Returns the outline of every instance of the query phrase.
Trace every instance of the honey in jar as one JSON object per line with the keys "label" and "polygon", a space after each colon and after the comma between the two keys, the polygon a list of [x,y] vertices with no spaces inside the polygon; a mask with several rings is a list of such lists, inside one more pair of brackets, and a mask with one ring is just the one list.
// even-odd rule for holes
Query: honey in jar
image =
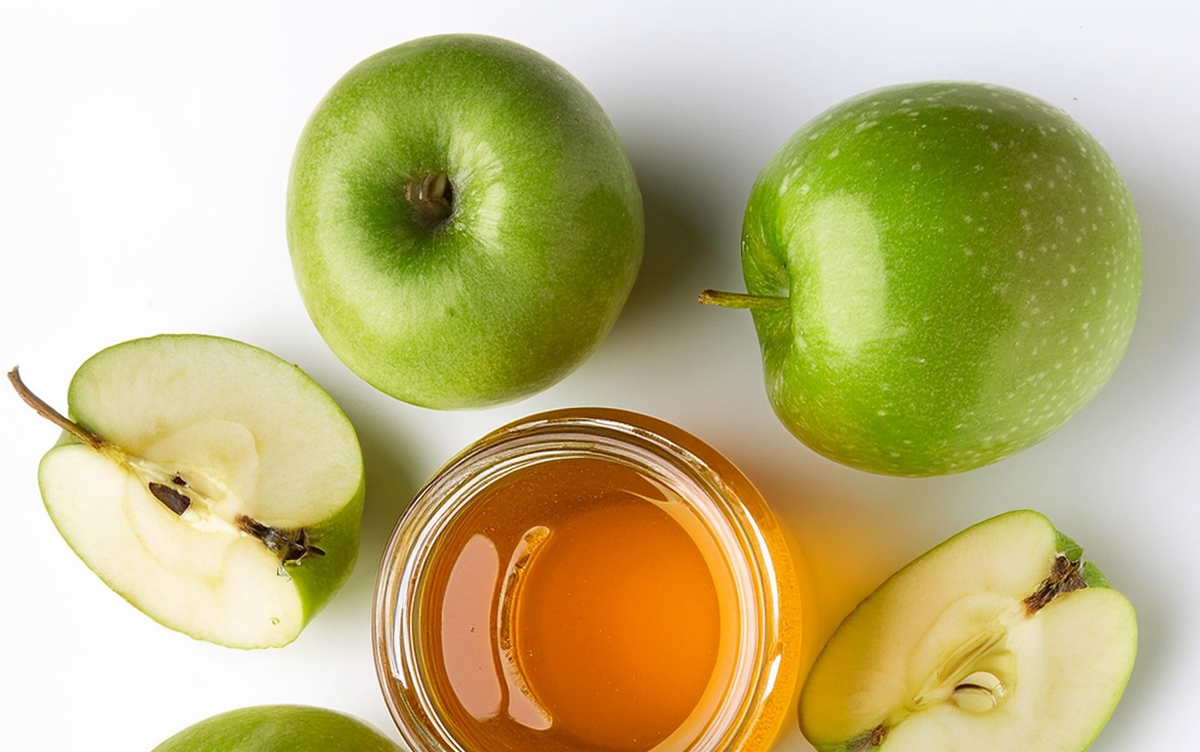
{"label": "honey in jar", "polygon": [[780,531],[751,484],[715,451],[673,426],[631,413],[587,409],[536,416],[490,434],[451,462],[421,493],[399,525],[384,560],[376,601],[376,650],[381,682],[398,726],[414,750],[473,752],[693,752],[766,749],[786,714],[796,679],[801,617],[794,572]]}

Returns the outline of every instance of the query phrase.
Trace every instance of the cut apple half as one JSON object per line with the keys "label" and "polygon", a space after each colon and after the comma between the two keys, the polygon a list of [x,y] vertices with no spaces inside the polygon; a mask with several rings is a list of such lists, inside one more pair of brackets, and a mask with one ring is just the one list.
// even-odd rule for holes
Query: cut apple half
{"label": "cut apple half", "polygon": [[1082,549],[1035,511],[1014,511],[975,525],[924,554],[882,584],[842,622],[815,662],[800,699],[800,725],[805,736],[820,752],[1074,752],[1088,748],[1120,700],[1134,662],[1137,638],[1136,615],[1127,599],[1111,587],[1097,568],[1082,559]]}
{"label": "cut apple half", "polygon": [[259,348],[228,339],[198,335],[165,335],[127,342],[102,351],[80,366],[68,389],[69,418],[58,413],[24,387],[16,368],[8,375],[24,400],[64,430],[61,441],[42,458],[38,480],[47,511],[67,543],[106,584],[156,621],[198,639],[240,648],[280,646],[291,642],[348,578],[357,556],[364,489],[361,451],[352,425],[328,394],[300,369]]}

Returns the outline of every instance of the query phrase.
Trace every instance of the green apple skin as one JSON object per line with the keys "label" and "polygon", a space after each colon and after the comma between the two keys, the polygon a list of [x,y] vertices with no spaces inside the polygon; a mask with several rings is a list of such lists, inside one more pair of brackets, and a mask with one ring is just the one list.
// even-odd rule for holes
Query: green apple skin
{"label": "green apple skin", "polygon": [[402,748],[365,722],[346,714],[321,708],[295,705],[265,705],[244,708],[219,714],[194,724],[158,745],[152,752],[402,752]]}
{"label": "green apple skin", "polygon": [[[155,336],[121,343],[96,353],[77,369],[68,390],[69,420],[105,443],[99,451],[67,430],[39,464],[39,484],[47,512],[67,543],[108,586],[157,622],[198,639],[238,648],[280,647],[291,642],[347,581],[357,560],[365,487],[361,451],[352,425],[327,392],[297,367],[260,348],[227,338],[191,334]],[[321,552],[289,563],[235,526],[241,513],[283,532],[303,529]],[[194,503],[186,515],[175,515],[148,491],[146,481],[157,468],[188,479]],[[250,581],[266,584],[286,605],[273,604],[267,593],[253,591]],[[201,503],[201,487],[217,488],[211,510]],[[224,579],[247,574],[239,587],[222,588]]]}
{"label": "green apple skin", "polygon": [[[296,148],[287,197],[288,242],[300,294],[317,328],[336,355],[369,384],[401,400],[432,408],[472,408],[512,401],[544,389],[565,376],[593,352],[613,326],[636,277],[642,254],[644,229],[641,198],[631,166],[614,129],[597,101],[576,79],[552,61],[518,44],[487,36],[447,35],[411,41],[365,59],[339,80],[313,113]],[[439,171],[448,177],[454,213],[432,229],[420,222],[406,196],[406,185]]]}
{"label": "green apple skin", "polygon": [[838,462],[877,473],[918,476],[952,473],[985,465],[1031,446],[1055,430],[1098,392],[1124,355],[1134,324],[1141,288],[1141,239],[1132,198],[1110,158],[1092,137],[1060,110],[1021,92],[981,83],[924,83],[880,89],[846,101],[808,123],[785,144],[758,176],[745,212],[742,254],[745,281],[751,297],[784,299],[786,306],[759,306],[752,311],[762,350],[768,397],[781,421],[809,447]]}
{"label": "green apple skin", "polygon": [[[1083,549],[1038,511],[1016,509],[976,524],[928,551],[887,579],[846,617],[823,648],[809,674],[800,699],[799,722],[804,735],[819,752],[891,752],[976,749],[994,752],[1081,752],[1091,745],[1117,707],[1133,668],[1137,650],[1137,617],[1131,604],[1083,554]],[[998,702],[972,706],[970,699],[956,701],[957,692],[977,670],[990,672],[1007,689]],[[1071,561],[1072,574],[1055,580],[1056,562]]]}

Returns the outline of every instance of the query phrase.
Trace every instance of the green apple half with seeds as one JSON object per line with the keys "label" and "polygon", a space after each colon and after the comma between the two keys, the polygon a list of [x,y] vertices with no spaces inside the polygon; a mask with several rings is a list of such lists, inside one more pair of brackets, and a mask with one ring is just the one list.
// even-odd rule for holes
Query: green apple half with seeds
{"label": "green apple half with seeds", "polygon": [[1097,394],[1121,360],[1131,335],[1141,290],[1141,238],[1133,202],[1111,159],[1093,138],[1063,112],[1026,94],[996,86],[962,83],[929,83],[892,87],[860,95],[825,112],[798,131],[767,164],[754,184],[743,222],[742,263],[748,294],[707,292],[701,299],[751,309],[762,350],[768,397],[781,421],[809,447],[844,464],[879,473],[919,476],[963,471],[999,460],[1044,439]]}
{"label": "green apple half with seeds", "polygon": [[1040,513],[1018,510],[979,523],[924,554],[885,582],[843,621],[818,657],[805,685],[799,707],[803,734],[821,752],[924,752],[985,749],[989,752],[1078,752],[1090,745],[1118,703],[1134,663],[1137,638],[1135,613],[1126,598],[1113,589],[1095,566],[1083,560],[1081,547],[1062,534]]}
{"label": "green apple half with seeds", "polygon": [[162,624],[198,639],[244,649],[288,644],[348,578],[357,557],[364,490],[362,454],[352,425],[327,393],[298,368],[261,349],[237,341],[201,335],[162,335],[118,344],[94,355],[77,370],[68,389],[69,417],[60,414],[26,388],[15,368],[8,376],[25,401],[64,430],[62,438],[40,462],[39,483],[46,509],[67,543],[98,576],[125,599]]}
{"label": "green apple half with seeds", "polygon": [[337,356],[369,384],[404,401],[432,408],[480,407],[519,399],[556,383],[594,351],[613,326],[636,277],[643,249],[643,210],[632,167],[606,114],[584,86],[556,63],[518,44],[486,36],[450,35],[418,39],[378,53],[355,66],[324,97],[301,134],[291,171],[287,205],[288,244],[300,293],[315,326]]}
{"label": "green apple half with seeds", "polygon": [[244,708],[219,714],[194,724],[161,743],[151,752],[403,752],[401,747],[361,720],[339,712],[315,707],[292,705],[264,705]]}

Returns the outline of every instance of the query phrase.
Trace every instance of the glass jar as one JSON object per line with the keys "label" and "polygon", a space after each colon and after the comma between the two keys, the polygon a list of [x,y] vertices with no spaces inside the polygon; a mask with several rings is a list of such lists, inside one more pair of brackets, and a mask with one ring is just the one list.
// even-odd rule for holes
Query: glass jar
{"label": "glass jar", "polygon": [[[524,752],[763,752],[791,713],[801,662],[803,602],[784,533],[755,487],[725,458],[703,442],[669,423],[617,409],[571,409],[538,414],[502,427],[463,450],[430,480],[399,521],[383,557],[374,597],[374,642],[376,667],[391,716],[414,752],[490,752],[513,747]],[[590,488],[611,475],[648,491],[656,509],[665,509],[695,543],[711,576],[719,642],[704,654],[703,685],[683,720],[659,737],[606,742],[609,729],[586,730],[586,718],[566,743],[549,732],[559,720],[554,702],[545,702],[535,679],[526,674],[536,657],[531,645],[522,646],[522,605],[509,603],[518,590],[529,600],[537,568],[567,564],[537,564],[540,555],[546,562],[575,560],[537,551],[542,539],[567,541],[572,529],[556,534],[554,521],[537,519],[537,500],[529,500],[529,473],[541,473],[540,492],[552,496],[544,510],[572,510],[571,503],[558,506],[555,467],[563,468],[563,492],[569,494],[575,477]],[[639,552],[659,556],[649,579],[671,576],[668,528],[654,528],[643,540],[635,523],[617,522],[613,579],[642,560]],[[481,515],[504,515],[502,507],[510,502],[532,532],[514,545],[468,534]],[[474,593],[464,572],[483,571],[493,587],[473,604],[457,604],[456,593]],[[487,679],[473,690],[455,678],[464,676],[463,655],[487,655],[469,670]],[[674,651],[641,645],[641,637],[658,629],[660,622],[628,625],[639,649],[654,649],[649,656]],[[581,682],[610,665],[607,658],[578,675]],[[489,739],[487,734],[519,730],[518,741]],[[592,595],[604,574],[576,588]],[[585,661],[587,648],[557,654]],[[596,614],[633,603],[613,601]],[[564,639],[588,639],[572,627]],[[658,593],[683,597],[670,584]],[[588,490],[590,504],[605,494]],[[638,700],[631,711],[651,712]],[[509,586],[527,577],[528,587]],[[475,613],[475,622],[454,615]],[[639,601],[655,606],[660,598]]]}

